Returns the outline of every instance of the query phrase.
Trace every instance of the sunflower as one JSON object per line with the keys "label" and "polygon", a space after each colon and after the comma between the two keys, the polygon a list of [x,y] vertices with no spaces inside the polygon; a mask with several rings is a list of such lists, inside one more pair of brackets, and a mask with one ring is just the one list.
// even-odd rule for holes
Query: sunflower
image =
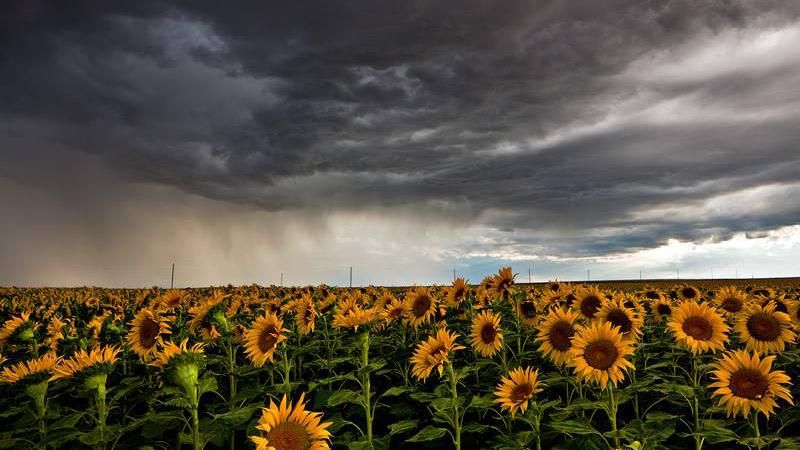
{"label": "sunflower", "polygon": [[56,316],[52,316],[50,322],[47,326],[47,336],[46,343],[52,352],[57,352],[60,342],[64,340],[65,337],[64,332],[64,322],[60,320],[60,318]]}
{"label": "sunflower", "polygon": [[193,360],[204,355],[204,344],[197,343],[188,348],[188,339],[184,338],[179,345],[171,341],[166,341],[162,349],[156,355],[151,365],[163,369],[167,368],[171,364],[184,359]]}
{"label": "sunflower", "polygon": [[153,307],[155,309],[172,309],[181,307],[187,303],[188,299],[188,293],[177,289],[170,289],[155,299]]}
{"label": "sunflower", "polygon": [[584,288],[580,288],[575,292],[576,300],[573,304],[573,308],[577,309],[582,315],[582,316],[588,320],[594,319],[601,306],[604,299],[606,298],[604,293],[596,286],[592,286]]}
{"label": "sunflower", "polygon": [[288,338],[282,333],[287,330],[283,329],[283,320],[274,313],[269,312],[256,319],[251,328],[246,331],[244,335],[244,341],[245,353],[251,361],[255,367],[262,367],[267,361],[273,362],[274,353],[281,342]]}
{"label": "sunflower", "polygon": [[646,288],[643,295],[647,299],[651,302],[656,302],[665,298],[664,294],[658,290],[651,288]]}
{"label": "sunflower", "polygon": [[471,344],[480,355],[484,357],[491,357],[503,346],[503,335],[500,326],[500,317],[496,314],[489,311],[484,311],[473,318],[471,332]]}
{"label": "sunflower", "polygon": [[719,396],[718,402],[719,406],[724,406],[729,417],[734,417],[740,413],[747,419],[751,409],[767,416],[773,414],[777,404],[777,399],[783,399],[792,404],[792,397],[790,391],[784,385],[790,384],[790,378],[785,372],[771,369],[775,356],[767,356],[760,358],[758,354],[742,350],[737,350],[728,353],[714,364],[715,370],[711,370],[712,376],[717,380],[708,386],[716,389],[711,396]]}
{"label": "sunflower", "polygon": [[568,293],[563,290],[556,291],[548,290],[543,291],[539,301],[540,304],[547,308],[560,305],[566,303],[566,295],[572,295],[573,298],[572,303],[578,298],[574,294],[570,292]]}
{"label": "sunflower", "polygon": [[697,354],[710,351],[724,350],[729,328],[722,316],[710,305],[687,300],[680,303],[672,312],[667,324],[678,344],[688,348],[693,354]]}
{"label": "sunflower", "polygon": [[16,337],[22,333],[26,327],[23,326],[28,323],[31,313],[30,311],[26,311],[18,316],[14,316],[10,319],[5,321],[0,329],[0,347],[2,347],[9,343]]}
{"label": "sunflower", "polygon": [[529,367],[524,368],[517,368],[511,371],[507,376],[503,376],[494,393],[497,399],[494,401],[500,404],[502,410],[509,410],[513,418],[518,409],[523,415],[528,407],[530,399],[536,394],[543,390],[541,383],[538,379],[538,369],[534,370]]}
{"label": "sunflower", "polygon": [[12,366],[4,368],[0,376],[0,382],[14,384],[32,378],[49,378],[55,367],[61,360],[56,354],[51,352],[44,355],[44,356],[26,361],[22,361]]}
{"label": "sunflower", "polygon": [[736,329],[739,334],[739,340],[745,344],[746,349],[755,351],[761,354],[782,352],[785,348],[786,343],[794,343],[797,335],[792,329],[791,318],[788,314],[776,311],[776,305],[773,301],[765,305],[761,305],[757,303],[750,304],[739,316],[736,323]]}
{"label": "sunflower", "polygon": [[660,298],[662,299],[657,300],[653,303],[652,310],[656,322],[660,322],[666,318],[669,319],[673,311],[673,305],[671,300],[665,297]]}
{"label": "sunflower", "polygon": [[579,328],[577,333],[572,339],[572,346],[569,351],[569,359],[567,364],[575,369],[576,377],[581,381],[589,381],[599,385],[605,390],[609,382],[615,385],[624,379],[624,371],[634,368],[633,364],[625,358],[635,352],[630,342],[624,339],[618,328],[612,326],[610,322],[600,322]]}
{"label": "sunflower", "polygon": [[131,327],[127,337],[127,341],[130,347],[142,360],[147,361],[157,352],[159,344],[163,345],[163,336],[171,333],[169,321],[158,313],[147,308],[142,308],[134,317],[131,323]]}
{"label": "sunflower", "polygon": [[190,308],[188,312],[191,318],[187,325],[190,330],[199,331],[204,340],[209,341],[215,339],[221,335],[216,326],[223,327],[223,331],[227,331],[228,323],[224,313],[225,309],[223,302],[231,296],[220,291],[215,291],[212,296],[202,300],[199,304]]}
{"label": "sunflower", "polygon": [[696,288],[692,286],[688,285],[684,285],[678,289],[678,294],[682,299],[687,300],[692,300],[699,301],[701,295],[700,291]]}
{"label": "sunflower", "polygon": [[569,350],[571,347],[571,339],[575,334],[577,327],[576,322],[580,316],[579,312],[572,310],[566,310],[559,308],[552,308],[545,319],[540,325],[536,341],[540,342],[539,351],[546,356],[557,365],[562,366],[566,363],[569,357]]}
{"label": "sunflower", "polygon": [[376,310],[372,308],[365,309],[360,306],[355,306],[346,311],[340,311],[338,310],[334,317],[332,324],[335,328],[350,329],[357,331],[359,326],[364,326],[369,324],[377,318]]}
{"label": "sunflower", "polygon": [[631,341],[635,341],[642,331],[643,320],[640,313],[633,309],[626,307],[624,296],[618,295],[611,299],[606,299],[596,314],[596,318],[602,321],[610,322],[613,327],[618,327],[625,338]]}
{"label": "sunflower", "polygon": [[438,370],[440,377],[444,369],[444,363],[448,360],[450,352],[465,348],[455,343],[458,334],[449,332],[445,329],[438,329],[436,336],[430,336],[425,342],[418,344],[411,358],[412,368],[412,375],[421,381],[425,381],[434,369]]}
{"label": "sunflower", "polygon": [[734,286],[728,286],[720,289],[715,295],[712,302],[717,306],[721,313],[728,317],[733,317],[745,308],[747,301],[747,295],[743,292],[739,290]]}
{"label": "sunflower", "polygon": [[404,305],[402,301],[398,299],[394,298],[384,306],[384,309],[381,315],[384,320],[387,324],[399,319],[402,320],[404,316],[405,312]]}
{"label": "sunflower", "polygon": [[86,375],[89,376],[100,373],[109,373],[116,362],[120,349],[111,345],[106,346],[97,346],[93,348],[88,352],[84,349],[80,349],[69,358],[63,360],[53,368],[53,374],[50,379],[52,381],[62,379],[69,379],[74,377]]}
{"label": "sunflower", "polygon": [[453,283],[446,291],[446,302],[449,307],[457,307],[463,302],[467,295],[469,287],[464,278],[457,278]]}
{"label": "sunflower", "polygon": [[757,300],[763,305],[772,302],[776,304],[775,310],[778,312],[789,313],[792,307],[794,302],[790,299],[786,298],[785,294],[777,295],[777,294],[770,297],[757,297]]}
{"label": "sunflower", "polygon": [[292,406],[285,393],[279,407],[271,399],[269,408],[262,408],[262,414],[255,428],[262,432],[260,436],[250,436],[251,441],[256,444],[256,450],[325,450],[329,449],[330,432],[325,429],[333,424],[330,422],[320,423],[322,413],[313,412],[305,410],[304,392],[296,403]]}
{"label": "sunflower", "polygon": [[407,317],[409,322],[414,328],[418,328],[422,324],[428,322],[434,314],[437,306],[434,298],[428,288],[420,287],[408,291],[406,295],[405,308]]}
{"label": "sunflower", "polygon": [[794,325],[796,329],[800,329],[800,301],[795,301],[792,306],[790,310],[790,315]]}
{"label": "sunflower", "polygon": [[299,302],[296,308],[295,321],[299,335],[307,335],[311,333],[315,330],[316,320],[318,313],[315,307],[313,300],[310,296],[304,296],[303,300]]}
{"label": "sunflower", "polygon": [[493,277],[488,287],[491,294],[500,299],[506,300],[509,298],[514,281],[515,275],[510,267],[504,267],[499,270],[498,274]]}
{"label": "sunflower", "polygon": [[544,311],[545,307],[535,296],[535,292],[528,292],[525,299],[516,303],[516,312],[521,322],[528,327],[536,327],[541,318],[540,312]]}

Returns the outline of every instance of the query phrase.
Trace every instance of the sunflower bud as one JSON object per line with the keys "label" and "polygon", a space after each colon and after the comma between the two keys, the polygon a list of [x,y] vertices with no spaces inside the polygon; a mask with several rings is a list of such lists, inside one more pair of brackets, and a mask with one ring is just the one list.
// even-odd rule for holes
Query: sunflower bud
{"label": "sunflower bud", "polygon": [[223,310],[217,310],[212,316],[212,322],[219,326],[222,331],[225,335],[230,333],[230,326],[226,318]]}
{"label": "sunflower bud", "polygon": [[32,327],[28,327],[21,331],[18,333],[17,338],[20,342],[33,342],[34,340],[34,333]]}

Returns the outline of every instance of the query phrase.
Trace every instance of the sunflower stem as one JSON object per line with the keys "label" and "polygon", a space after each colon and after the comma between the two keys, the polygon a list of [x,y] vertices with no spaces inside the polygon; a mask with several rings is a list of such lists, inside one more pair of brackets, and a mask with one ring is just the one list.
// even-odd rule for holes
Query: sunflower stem
{"label": "sunflower stem", "polygon": [[453,403],[453,419],[454,433],[453,438],[456,450],[461,450],[461,421],[458,403],[458,397],[457,386],[458,382],[451,361],[445,362],[448,377],[450,382],[451,396]]}
{"label": "sunflower stem", "polygon": [[755,412],[753,414],[752,420],[752,424],[755,435],[755,439],[756,449],[761,450],[762,449],[760,433],[759,427],[758,414],[759,413]]}
{"label": "sunflower stem", "polygon": [[617,400],[614,394],[614,388],[613,384],[609,384],[609,419],[611,423],[612,431],[614,442],[614,448],[616,449],[620,448],[620,439],[618,434],[617,423],[617,415],[618,405]]}
{"label": "sunflower stem", "polygon": [[693,369],[692,374],[693,400],[694,431],[695,450],[701,450],[705,439],[698,434],[701,430],[700,419],[699,401],[697,392],[699,387],[700,377],[699,372],[698,357],[693,355],[692,360]]}
{"label": "sunflower stem", "polygon": [[[233,338],[230,336],[227,337],[228,371],[229,385],[229,399],[230,407],[234,408],[234,400],[237,391],[236,368],[236,347],[233,346]],[[230,450],[235,450],[235,430],[232,429],[229,444]]]}
{"label": "sunflower stem", "polygon": [[373,448],[373,412],[371,406],[371,390],[370,375],[366,368],[369,364],[369,358],[370,338],[369,331],[365,331],[359,336],[362,346],[361,364],[362,374],[362,382],[363,398],[367,435],[367,441],[369,445],[369,448]]}

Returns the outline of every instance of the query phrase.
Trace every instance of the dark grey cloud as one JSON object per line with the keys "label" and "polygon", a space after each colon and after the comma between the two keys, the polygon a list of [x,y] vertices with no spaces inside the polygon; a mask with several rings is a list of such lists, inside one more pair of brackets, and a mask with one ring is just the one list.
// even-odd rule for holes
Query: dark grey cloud
{"label": "dark grey cloud", "polygon": [[[800,5],[790,1],[597,1],[593,2],[511,1],[502,5],[477,0],[464,2],[433,1],[259,2],[235,6],[218,2],[7,2],[0,9],[0,120],[7,149],[0,154],[0,175],[21,184],[53,189],[52,178],[72,155],[90,155],[112,176],[135,183],[166,185],[190,194],[267,211],[361,211],[397,207],[439,212],[440,219],[495,229],[514,244],[536,253],[563,256],[589,256],[654,247],[672,238],[685,240],[724,239],[739,231],[762,231],[800,223],[800,205],[784,195],[796,191],[800,157],[797,147],[800,112],[800,47],[790,44],[800,37]],[[103,189],[83,198],[89,209],[125,201],[123,190]],[[740,207],[742,197],[759,204],[749,210]],[[78,181],[91,191],[96,180]]]}

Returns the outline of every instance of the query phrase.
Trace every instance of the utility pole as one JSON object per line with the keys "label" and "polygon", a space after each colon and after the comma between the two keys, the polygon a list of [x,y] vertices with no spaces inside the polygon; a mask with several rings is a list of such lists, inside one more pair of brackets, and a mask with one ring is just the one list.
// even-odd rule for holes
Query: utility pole
{"label": "utility pole", "polygon": [[680,280],[680,272],[679,268],[676,268],[677,274],[677,280]]}
{"label": "utility pole", "polygon": [[737,267],[736,272],[735,278],[737,279],[739,278],[738,273],[738,269]]}
{"label": "utility pole", "polygon": [[587,268],[587,282],[590,282],[590,269]]}
{"label": "utility pole", "polygon": [[453,268],[453,282],[457,281],[456,280],[456,270],[457,269]]}
{"label": "utility pole", "polygon": [[640,281],[642,281],[642,270],[638,271],[640,272]]}
{"label": "utility pole", "polygon": [[283,272],[281,272],[280,275],[280,286],[283,286]]}
{"label": "utility pole", "polygon": [[349,286],[351,289],[353,285],[352,282],[352,275],[353,271],[352,266],[350,266],[349,271]]}
{"label": "utility pole", "polygon": [[531,269],[529,266],[528,271],[529,284],[532,284],[532,276]]}
{"label": "utility pole", "polygon": [[175,265],[176,264],[172,263],[171,278],[170,289],[173,289],[174,285],[174,273]]}

